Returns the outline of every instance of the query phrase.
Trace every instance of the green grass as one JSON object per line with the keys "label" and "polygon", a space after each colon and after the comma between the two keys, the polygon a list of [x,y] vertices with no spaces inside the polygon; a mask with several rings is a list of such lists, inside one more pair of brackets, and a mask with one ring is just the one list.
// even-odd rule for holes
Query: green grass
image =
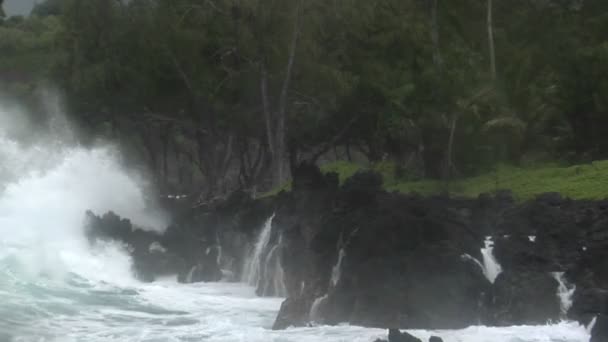
{"label": "green grass", "polygon": [[[551,164],[547,164],[524,168],[504,165],[498,167],[492,172],[473,177],[451,180],[449,190],[452,195],[470,197],[475,197],[482,193],[489,193],[506,189],[511,190],[517,200],[522,201],[532,198],[541,193],[548,192],[559,192],[563,195],[575,199],[601,199],[608,198],[608,160],[595,162],[591,164],[577,165],[567,167]],[[384,188],[388,191],[395,191],[403,193],[417,192],[423,195],[429,195],[441,193],[446,185],[440,180],[421,180],[401,179],[397,177],[394,163],[384,162],[369,166],[361,165],[344,161],[338,161],[321,166],[321,170],[326,173],[331,172],[338,173],[341,185],[348,178],[360,170],[371,169],[383,174]],[[283,190],[291,190],[291,181],[261,196],[272,196]]]}
{"label": "green grass", "polygon": [[338,161],[326,164],[321,167],[321,171],[325,173],[334,172],[338,174],[340,184],[343,184],[345,180],[352,176],[357,172],[363,168],[360,165],[353,163],[345,161]]}
{"label": "green grass", "polygon": [[[565,167],[556,165],[543,165],[523,168],[505,165],[497,167],[496,171],[474,177],[452,180],[450,183],[449,190],[451,194],[469,197],[475,197],[482,193],[490,193],[499,190],[508,189],[512,191],[517,200],[526,200],[545,192],[560,192],[562,195],[576,199],[601,199],[608,198],[608,160],[588,164]],[[325,172],[333,171],[339,173],[341,183],[359,170],[372,169],[383,174],[384,186],[387,191],[396,191],[404,193],[416,192],[425,195],[437,194],[444,190],[446,184],[437,180],[401,180],[396,177],[394,164],[387,162],[365,167],[355,164],[342,161],[325,165],[321,168]]]}
{"label": "green grass", "polygon": [[262,193],[256,198],[264,198],[274,196],[278,194],[282,191],[290,191],[292,187],[292,183],[293,182],[289,181],[282,185],[275,188],[267,192],[263,193]]}

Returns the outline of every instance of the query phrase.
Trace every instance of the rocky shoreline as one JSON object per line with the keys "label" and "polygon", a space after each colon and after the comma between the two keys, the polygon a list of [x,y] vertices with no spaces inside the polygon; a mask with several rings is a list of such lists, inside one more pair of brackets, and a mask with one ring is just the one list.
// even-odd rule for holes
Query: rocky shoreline
{"label": "rocky shoreline", "polygon": [[[100,217],[88,212],[88,231],[90,242],[107,239],[124,242],[133,256],[135,272],[142,281],[152,281],[159,276],[176,273],[181,282],[216,281],[223,278],[234,281],[247,280],[257,287],[258,296],[286,296],[273,328],[277,329],[314,323],[331,325],[344,322],[369,327],[409,329],[457,329],[475,325],[499,326],[544,324],[564,319],[575,320],[587,325],[593,321],[592,342],[606,341],[608,337],[608,229],[608,201],[569,200],[553,192],[524,203],[516,203],[508,192],[480,196],[476,199],[406,195],[382,191],[382,177],[373,173],[358,173],[340,185],[336,174],[322,174],[314,165],[303,165],[295,172],[292,191],[272,197],[254,200],[241,191],[226,199],[193,207],[186,198],[171,201],[175,219],[163,235],[133,228],[129,221],[108,213]],[[254,261],[250,260],[254,249],[257,253]]]}

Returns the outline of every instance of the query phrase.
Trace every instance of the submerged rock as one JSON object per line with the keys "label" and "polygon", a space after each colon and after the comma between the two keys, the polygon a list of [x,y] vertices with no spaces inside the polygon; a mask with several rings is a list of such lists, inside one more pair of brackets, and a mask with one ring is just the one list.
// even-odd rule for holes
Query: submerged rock
{"label": "submerged rock", "polygon": [[422,342],[421,340],[417,338],[406,332],[401,332],[397,329],[389,329],[388,338],[388,342]]}
{"label": "submerged rock", "polygon": [[280,312],[273,325],[272,330],[279,330],[284,329],[290,326],[294,325],[294,322],[302,322],[302,326],[305,324],[301,317],[307,317],[309,313],[306,309],[306,304],[301,302],[305,300],[300,297],[291,298],[291,297],[285,300],[281,305]]}
{"label": "submerged rock", "polygon": [[[406,332],[402,332],[397,329],[392,328],[388,330],[388,340],[386,340],[378,339],[373,342],[422,342],[421,340],[417,338]],[[432,341],[435,342],[437,341]]]}

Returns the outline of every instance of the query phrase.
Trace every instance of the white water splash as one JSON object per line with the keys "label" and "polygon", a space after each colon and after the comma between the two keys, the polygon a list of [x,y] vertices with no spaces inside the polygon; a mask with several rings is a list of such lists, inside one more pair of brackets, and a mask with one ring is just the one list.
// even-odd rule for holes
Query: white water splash
{"label": "white water splash", "polygon": [[562,316],[565,317],[572,306],[573,302],[572,298],[576,289],[576,286],[572,284],[568,284],[566,280],[563,272],[553,272],[552,274],[553,276],[559,284],[557,290],[557,295],[560,300],[560,307]]}
{"label": "white water splash", "polygon": [[344,248],[341,248],[339,252],[338,260],[334,267],[332,269],[331,280],[331,286],[335,287],[338,283],[341,277],[341,267],[343,260],[346,255]]}
{"label": "white water splash", "polygon": [[[0,153],[4,170],[0,182],[0,211],[0,254],[10,254],[19,261],[21,266],[40,275],[57,275],[74,273],[94,279],[101,278],[131,280],[130,269],[128,258],[115,255],[110,259],[102,259],[105,252],[91,250],[84,235],[83,225],[86,209],[100,214],[111,210],[120,215],[129,218],[137,225],[160,230],[166,225],[159,215],[154,215],[148,208],[147,201],[139,182],[123,169],[117,161],[118,151],[110,147],[97,147],[89,149],[62,143],[50,143],[43,141],[28,146],[9,138],[0,122]],[[8,114],[0,107],[0,121]],[[58,142],[62,137],[54,137]]]}
{"label": "white water splash", "polygon": [[494,243],[489,235],[484,242],[485,247],[481,249],[481,253],[483,258],[483,267],[484,273],[488,280],[493,283],[502,271],[500,264],[496,260],[493,254]]}

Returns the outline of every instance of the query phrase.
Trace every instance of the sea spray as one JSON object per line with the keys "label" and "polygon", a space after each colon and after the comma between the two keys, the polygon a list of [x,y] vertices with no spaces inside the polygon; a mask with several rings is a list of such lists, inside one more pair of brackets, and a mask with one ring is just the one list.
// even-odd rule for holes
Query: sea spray
{"label": "sea spray", "polygon": [[140,227],[162,230],[166,224],[163,215],[150,211],[150,202],[143,192],[141,179],[126,171],[118,161],[119,151],[111,146],[96,146],[89,148],[76,145],[68,131],[67,121],[59,117],[58,106],[49,111],[55,115],[48,130],[43,132],[28,132],[37,138],[24,141],[13,130],[15,124],[24,114],[14,110],[8,110],[0,106],[0,304],[0,336],[9,336],[19,340],[55,340],[48,335],[52,329],[45,325],[45,317],[56,319],[76,314],[82,309],[72,308],[83,297],[92,303],[105,300],[94,297],[118,286],[132,286],[138,283],[131,272],[131,261],[125,246],[115,243],[101,242],[92,247],[84,235],[85,211],[90,210],[101,214],[111,210],[130,219]]}
{"label": "sea spray", "polygon": [[[121,267],[114,262],[121,259],[102,261],[96,258],[101,254],[90,248],[83,232],[84,212],[89,209],[97,213],[104,213],[111,210],[130,219],[138,226],[161,230],[165,224],[161,216],[152,214],[148,208],[148,202],[140,185],[117,161],[118,150],[106,146],[90,148],[44,143],[25,145],[10,139],[4,130],[11,127],[0,125],[0,154],[3,158],[3,177],[0,181],[0,234],[6,252],[12,253],[22,266],[34,273],[47,276],[55,276],[72,272],[85,272],[94,278],[104,273],[110,275]],[[88,261],[94,262],[86,267],[78,267]],[[102,265],[109,269],[96,273]]]}

